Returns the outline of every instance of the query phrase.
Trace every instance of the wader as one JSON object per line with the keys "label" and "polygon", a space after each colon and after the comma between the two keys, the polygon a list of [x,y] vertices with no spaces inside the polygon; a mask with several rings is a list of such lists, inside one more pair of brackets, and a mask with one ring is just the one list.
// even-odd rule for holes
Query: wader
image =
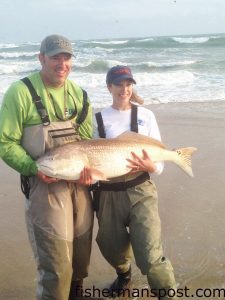
{"label": "wader", "polygon": [[[110,183],[100,185],[99,191],[100,195],[97,215],[99,224],[99,228],[96,240],[99,246],[101,252],[106,259],[116,270],[117,274],[126,273],[129,268],[133,250],[136,263],[143,275],[147,275],[148,283],[152,289],[163,289],[167,290],[171,288],[176,289],[176,284],[173,269],[169,260],[163,256],[163,252],[161,238],[161,224],[158,212],[158,198],[156,188],[154,183],[142,173],[135,178],[127,176],[112,181],[110,189]],[[134,112],[131,116],[131,130],[136,127],[132,125],[136,119],[132,116]],[[103,132],[101,122],[103,125],[102,120],[98,123],[100,128],[99,133]],[[160,299],[169,299],[166,297],[160,297]]]}
{"label": "wader", "polygon": [[[29,199],[26,199],[26,220],[29,238],[37,264],[38,275],[37,300],[67,300],[69,295],[71,280],[78,280],[87,276],[90,259],[93,221],[93,214],[90,194],[87,187],[70,182],[60,181],[55,183],[47,184],[42,181],[36,176],[29,177],[30,192],[29,193]],[[53,122],[45,125],[41,124],[25,128],[23,133],[22,144],[27,153],[35,160],[42,155],[48,150],[63,144],[80,139],[71,121],[64,122]]]}

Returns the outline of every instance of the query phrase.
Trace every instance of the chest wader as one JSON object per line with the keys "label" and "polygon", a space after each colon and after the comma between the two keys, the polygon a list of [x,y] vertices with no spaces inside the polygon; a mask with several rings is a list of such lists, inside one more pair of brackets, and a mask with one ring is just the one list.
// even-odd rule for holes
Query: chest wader
{"label": "chest wader", "polygon": [[[31,176],[26,182],[29,187],[29,199],[26,199],[26,220],[29,237],[36,261],[39,275],[38,277],[37,300],[49,299],[60,300],[68,300],[71,281],[81,279],[87,276],[88,268],[90,260],[93,220],[93,214],[90,194],[87,188],[81,185],[65,181],[60,181],[55,183],[47,184],[42,181],[36,176]],[[48,150],[66,143],[81,140],[74,126],[70,120],[59,122],[50,122],[46,111],[34,89],[29,87],[33,100],[42,119],[42,124],[25,128],[23,133],[22,144],[27,153],[35,160],[42,155]]]}
{"label": "chest wader", "polygon": [[[99,184],[99,189],[97,186],[98,197],[97,214],[99,226],[96,240],[102,254],[105,258],[115,269],[118,275],[125,274],[129,270],[132,257],[131,245],[136,263],[143,275],[147,275],[148,282],[151,288],[157,291],[161,289],[165,292],[160,295],[160,299],[169,299],[165,294],[170,288],[177,289],[172,266],[169,260],[163,256],[163,252],[161,238],[161,226],[158,211],[158,198],[155,184],[150,179],[148,174],[143,173],[132,180],[129,176],[117,179],[118,182]],[[131,131],[138,132],[137,121],[137,113],[136,108],[132,107],[131,116]],[[105,137],[104,127],[102,118],[99,113],[95,120],[102,119],[97,121],[99,133],[101,137]],[[129,233],[127,229],[129,226]]]}

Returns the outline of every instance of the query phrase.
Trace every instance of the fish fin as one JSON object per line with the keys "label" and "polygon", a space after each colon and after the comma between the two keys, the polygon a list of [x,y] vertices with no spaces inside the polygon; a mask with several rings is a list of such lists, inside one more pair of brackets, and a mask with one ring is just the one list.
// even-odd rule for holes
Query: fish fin
{"label": "fish fin", "polygon": [[198,148],[192,147],[188,147],[184,148],[181,148],[173,150],[178,154],[178,160],[176,162],[189,176],[194,177],[192,169],[191,156],[197,149]]}
{"label": "fish fin", "polygon": [[126,141],[126,140],[129,141],[135,142],[135,141],[157,146],[164,149],[166,148],[166,146],[158,140],[155,139],[148,136],[147,136],[134,132],[127,131],[121,134],[116,138],[115,139],[123,140]]}
{"label": "fish fin", "polygon": [[90,173],[93,179],[97,181],[100,180],[104,181],[108,181],[108,180],[105,175],[105,174],[98,170],[94,168],[90,168]]}

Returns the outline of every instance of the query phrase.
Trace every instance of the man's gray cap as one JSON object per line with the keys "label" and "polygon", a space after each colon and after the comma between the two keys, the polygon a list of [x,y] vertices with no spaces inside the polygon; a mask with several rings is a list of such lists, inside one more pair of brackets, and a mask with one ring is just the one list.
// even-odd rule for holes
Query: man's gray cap
{"label": "man's gray cap", "polygon": [[44,54],[50,57],[56,55],[60,53],[67,53],[73,55],[73,52],[71,43],[66,37],[59,35],[53,34],[55,35],[50,35],[48,36],[41,42],[40,51],[41,54]]}

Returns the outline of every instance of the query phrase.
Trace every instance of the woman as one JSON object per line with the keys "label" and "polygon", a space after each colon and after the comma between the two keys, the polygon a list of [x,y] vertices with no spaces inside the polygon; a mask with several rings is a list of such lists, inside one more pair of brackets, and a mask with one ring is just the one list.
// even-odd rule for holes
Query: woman
{"label": "woman", "polygon": [[[163,169],[163,163],[153,163],[147,153],[143,149],[143,157],[139,157],[134,153],[132,153],[133,159],[129,159],[128,163],[131,170],[130,174],[107,183],[102,183],[98,184],[100,191],[100,196],[97,214],[99,224],[99,228],[97,236],[97,242],[101,252],[105,258],[115,269],[117,273],[117,277],[110,287],[112,295],[115,297],[122,293],[124,289],[128,287],[131,280],[131,247],[132,247],[136,263],[141,270],[142,274],[146,275],[152,292],[161,299],[165,299],[170,298],[166,295],[169,289],[175,289],[176,285],[172,266],[169,260],[163,256],[160,220],[158,213],[158,203],[156,187],[152,180],[150,180],[150,174],[155,173],[160,174]],[[134,131],[161,140],[160,134],[154,114],[148,109],[132,104],[132,102],[143,103],[142,99],[135,94],[133,90],[133,84],[136,84],[130,69],[126,66],[119,65],[112,68],[107,72],[106,82],[108,89],[112,96],[113,101],[111,106],[104,109],[99,113],[95,114],[98,126],[96,130],[95,136],[110,138],[116,137],[125,131]]]}

